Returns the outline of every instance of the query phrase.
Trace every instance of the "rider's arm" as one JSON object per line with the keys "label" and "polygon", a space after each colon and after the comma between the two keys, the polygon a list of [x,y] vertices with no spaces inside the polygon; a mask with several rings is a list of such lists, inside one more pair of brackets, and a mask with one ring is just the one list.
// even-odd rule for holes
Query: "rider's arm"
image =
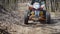
{"label": "rider's arm", "polygon": [[41,1],[41,5],[44,5],[45,3],[45,1]]}
{"label": "rider's arm", "polygon": [[45,2],[43,0],[41,3],[41,7],[44,8],[45,6]]}

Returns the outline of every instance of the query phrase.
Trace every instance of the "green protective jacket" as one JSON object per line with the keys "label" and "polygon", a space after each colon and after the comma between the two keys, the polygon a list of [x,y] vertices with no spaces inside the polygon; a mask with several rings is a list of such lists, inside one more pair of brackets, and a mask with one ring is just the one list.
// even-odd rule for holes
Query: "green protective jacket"
{"label": "green protective jacket", "polygon": [[39,2],[41,5],[44,4],[46,3],[44,1],[46,0],[32,0],[31,4],[32,6],[34,2]]}

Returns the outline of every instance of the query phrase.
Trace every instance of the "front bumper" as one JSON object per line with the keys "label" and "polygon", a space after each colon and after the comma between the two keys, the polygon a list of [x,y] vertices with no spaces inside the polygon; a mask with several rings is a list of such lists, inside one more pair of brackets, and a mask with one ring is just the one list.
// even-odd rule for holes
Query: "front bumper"
{"label": "front bumper", "polygon": [[42,17],[36,17],[38,18],[30,16],[29,19],[30,20],[46,20],[46,18]]}

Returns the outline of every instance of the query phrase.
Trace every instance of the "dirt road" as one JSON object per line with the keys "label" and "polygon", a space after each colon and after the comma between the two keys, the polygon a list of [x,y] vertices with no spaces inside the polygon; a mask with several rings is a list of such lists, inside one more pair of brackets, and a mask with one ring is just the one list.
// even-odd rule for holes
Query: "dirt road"
{"label": "dirt road", "polygon": [[[5,15],[5,14],[2,14],[3,15],[3,17],[1,16],[1,14],[0,15],[1,17],[0,17],[0,19],[3,19],[4,18],[4,21],[2,20],[0,21],[0,29],[4,30],[4,31],[8,32],[9,34],[60,34],[60,19],[55,19],[56,18],[54,13],[51,13],[52,18],[51,18],[51,22],[52,24],[29,24],[29,25],[25,25],[23,20],[25,19],[23,17],[24,17],[24,10],[22,10],[21,8],[18,8],[18,12],[19,14],[16,14],[17,12],[14,11],[14,12],[13,12],[10,14],[10,11],[9,14],[7,14]],[[15,13],[15,14],[12,13]],[[20,5],[20,4],[19,4]],[[16,14],[16,15],[15,14]],[[5,16],[5,17],[4,17]]]}

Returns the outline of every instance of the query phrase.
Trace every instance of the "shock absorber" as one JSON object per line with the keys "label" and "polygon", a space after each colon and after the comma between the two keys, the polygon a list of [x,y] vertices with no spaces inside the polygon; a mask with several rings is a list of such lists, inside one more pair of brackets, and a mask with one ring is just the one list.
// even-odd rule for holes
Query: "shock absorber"
{"label": "shock absorber", "polygon": [[32,10],[31,15],[32,16],[34,16],[34,12]]}
{"label": "shock absorber", "polygon": [[43,12],[41,10],[40,12],[40,16],[43,16]]}

